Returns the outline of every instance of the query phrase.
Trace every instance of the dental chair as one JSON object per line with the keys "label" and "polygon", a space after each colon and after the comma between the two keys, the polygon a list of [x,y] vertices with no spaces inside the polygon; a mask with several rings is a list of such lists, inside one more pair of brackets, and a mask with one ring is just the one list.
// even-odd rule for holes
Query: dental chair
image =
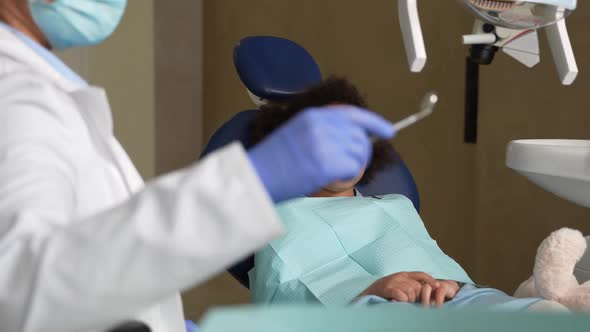
{"label": "dental chair", "polygon": [[[322,76],[318,65],[312,56],[301,46],[287,39],[267,36],[257,36],[244,38],[234,47],[234,64],[241,80],[246,87],[246,91],[254,103],[258,107],[270,101],[280,101],[302,92],[307,88],[322,81]],[[374,195],[401,194],[409,198],[418,211],[420,202],[417,187],[413,177],[400,155],[396,153],[396,163],[378,174],[370,184],[358,187],[359,191],[366,196]],[[232,142],[237,141],[241,142],[246,149],[252,146],[249,135],[249,128],[259,109],[254,109],[240,112],[220,127],[212,136],[201,155],[201,158],[218,149]],[[248,273],[254,265],[254,259],[251,257],[228,270],[243,286],[249,287]]]}

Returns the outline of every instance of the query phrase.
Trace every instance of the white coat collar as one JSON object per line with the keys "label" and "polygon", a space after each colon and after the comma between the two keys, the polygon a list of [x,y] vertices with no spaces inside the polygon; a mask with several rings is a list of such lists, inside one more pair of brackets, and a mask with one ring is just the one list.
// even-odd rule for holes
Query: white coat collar
{"label": "white coat collar", "polygon": [[107,98],[103,89],[95,87],[83,85],[68,79],[57,70],[41,56],[22,41],[11,31],[0,25],[0,57],[4,56],[9,58],[13,61],[21,64],[27,70],[31,70],[37,73],[54,84],[60,89],[69,94],[73,99],[91,118],[103,135],[111,136],[113,130],[112,119]]}
{"label": "white coat collar", "polygon": [[24,43],[10,31],[4,27],[0,26],[0,56],[5,56],[10,58],[15,61],[49,79],[61,89],[65,91],[70,92],[77,90],[83,87],[83,86],[66,78],[37,53]]}

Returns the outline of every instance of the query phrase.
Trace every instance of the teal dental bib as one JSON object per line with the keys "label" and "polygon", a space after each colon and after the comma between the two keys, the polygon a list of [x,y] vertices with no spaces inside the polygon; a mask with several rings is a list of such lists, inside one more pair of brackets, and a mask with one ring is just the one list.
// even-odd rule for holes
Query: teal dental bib
{"label": "teal dental bib", "polygon": [[272,242],[255,255],[255,268],[250,271],[250,286],[253,302],[261,304],[280,303],[321,303],[328,306],[347,304],[374,282],[382,277],[398,272],[420,271],[425,272],[440,280],[451,280],[472,284],[471,279],[457,263],[443,252],[429,235],[420,217],[408,198],[398,195],[389,195],[382,198],[365,197],[335,198],[302,198],[279,205],[278,212],[287,230],[286,235]]}

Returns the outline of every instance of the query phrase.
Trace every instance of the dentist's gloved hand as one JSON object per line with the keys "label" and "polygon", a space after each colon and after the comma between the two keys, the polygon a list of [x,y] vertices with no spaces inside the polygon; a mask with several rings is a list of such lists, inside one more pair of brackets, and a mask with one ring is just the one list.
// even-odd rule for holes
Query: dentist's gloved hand
{"label": "dentist's gloved hand", "polygon": [[200,330],[197,325],[193,322],[189,320],[187,320],[185,321],[186,331],[189,332],[199,332]]}
{"label": "dentist's gloved hand", "polygon": [[354,179],[369,162],[372,154],[372,137],[384,139],[392,138],[395,133],[392,124],[376,114],[353,106],[328,106],[329,110],[322,108],[313,108],[304,110],[248,152],[249,157],[265,187],[274,201],[278,202],[310,194],[333,182]]}

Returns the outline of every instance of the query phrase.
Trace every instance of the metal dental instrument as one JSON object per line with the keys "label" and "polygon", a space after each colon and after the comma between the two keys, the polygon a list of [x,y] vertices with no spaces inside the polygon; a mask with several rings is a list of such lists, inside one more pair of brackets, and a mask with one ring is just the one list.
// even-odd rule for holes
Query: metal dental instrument
{"label": "metal dental instrument", "polygon": [[398,132],[412,125],[429,116],[433,113],[435,107],[438,102],[438,98],[437,94],[433,92],[429,92],[423,97],[420,107],[420,111],[401,120],[393,124],[394,129]]}

